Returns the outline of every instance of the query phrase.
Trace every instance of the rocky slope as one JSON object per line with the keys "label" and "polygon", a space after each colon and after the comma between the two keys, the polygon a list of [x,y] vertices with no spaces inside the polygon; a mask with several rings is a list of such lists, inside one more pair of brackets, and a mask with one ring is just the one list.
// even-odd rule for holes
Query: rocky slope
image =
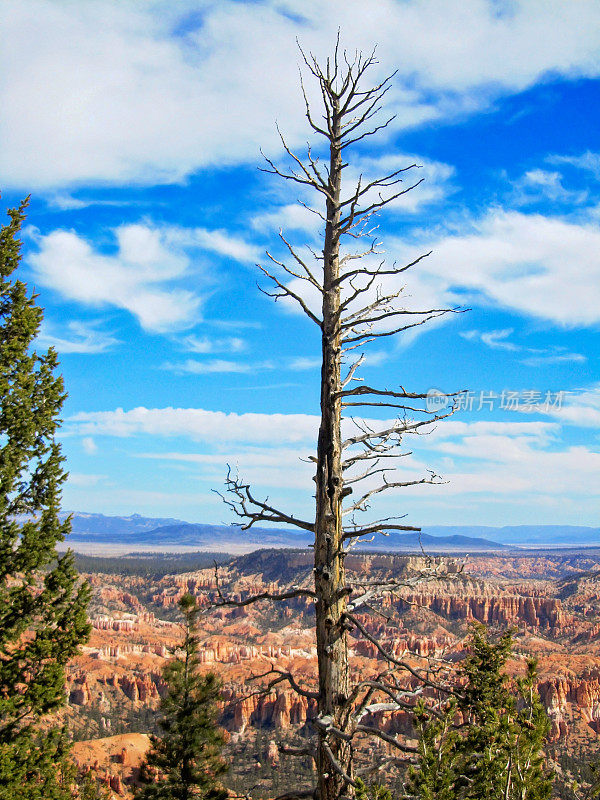
{"label": "rocky slope", "polygon": [[[279,685],[270,695],[257,695],[252,677],[273,667],[292,672],[301,686],[314,687],[315,653],[312,629],[312,601],[300,597],[280,606],[262,602],[256,606],[208,610],[209,603],[217,597],[217,578],[222,592],[237,599],[311,580],[311,551],[261,551],[240,558],[225,566],[179,575],[154,578],[95,574],[89,577],[95,594],[91,608],[93,633],[89,644],[68,670],[68,694],[80,763],[88,763],[106,783],[106,774],[115,775],[113,791],[126,796],[138,762],[126,755],[121,769],[112,749],[108,769],[99,756],[92,760],[93,739],[118,744],[119,736],[147,734],[155,728],[155,711],[165,690],[160,672],[181,635],[177,622],[177,600],[189,591],[208,609],[202,618],[201,649],[203,669],[217,671],[223,680],[222,717],[240,774],[257,769],[270,788],[276,785],[277,776],[275,740],[300,735],[315,712],[315,703]],[[501,630],[512,627],[518,632],[512,670],[519,671],[530,654],[539,660],[540,693],[551,717],[553,746],[569,751],[598,749],[600,731],[600,559],[592,556],[492,556],[446,562],[436,578],[400,587],[381,604],[381,611],[391,619],[363,614],[361,618],[367,631],[381,640],[393,653],[418,665],[424,658],[458,658],[470,622],[479,621]],[[348,575],[373,580],[414,575],[424,566],[422,560],[386,554],[348,556]],[[382,668],[375,648],[367,637],[352,635],[353,671],[362,678]],[[407,715],[397,713],[385,722],[391,732],[410,731]]]}

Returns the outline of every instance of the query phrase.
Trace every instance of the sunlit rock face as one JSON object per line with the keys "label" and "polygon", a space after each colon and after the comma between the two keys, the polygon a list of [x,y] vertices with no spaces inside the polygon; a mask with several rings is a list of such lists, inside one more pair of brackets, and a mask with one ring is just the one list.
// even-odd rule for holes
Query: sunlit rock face
{"label": "sunlit rock face", "polygon": [[[231,735],[231,745],[263,736],[261,761],[275,769],[279,762],[278,739],[305,730],[316,713],[316,701],[297,695],[282,683],[267,695],[258,694],[254,678],[273,667],[291,672],[304,688],[315,688],[316,661],[312,598],[296,598],[284,604],[261,603],[243,608],[208,609],[217,596],[214,568],[187,574],[160,578],[90,575],[94,595],[90,610],[93,629],[89,644],[69,667],[67,681],[69,712],[77,737],[93,741],[124,730],[141,731],[140,724],[149,726],[166,690],[161,671],[181,639],[176,603],[183,594],[191,592],[205,610],[201,617],[200,644],[201,669],[217,671],[222,680],[221,723]],[[356,612],[366,631],[397,657],[418,665],[428,658],[461,660],[463,641],[471,622],[482,622],[496,630],[516,629],[515,655],[509,665],[510,673],[522,674],[527,656],[536,655],[539,665],[539,691],[551,721],[551,740],[568,749],[594,747],[600,732],[600,621],[600,558],[501,556],[479,556],[457,567],[443,568],[436,579],[397,589],[379,604],[386,617]],[[311,581],[311,552],[262,552],[243,557],[219,569],[219,584],[224,593],[240,601],[255,593],[279,591],[288,585]],[[422,567],[422,560],[386,554],[353,555],[347,558],[348,575],[372,580],[400,577]],[[98,768],[116,796],[127,796],[137,757],[123,745],[105,770],[97,755]],[[383,667],[380,655],[368,637],[350,633],[353,677],[373,676]],[[411,734],[410,714],[397,712],[377,720],[389,734]]]}

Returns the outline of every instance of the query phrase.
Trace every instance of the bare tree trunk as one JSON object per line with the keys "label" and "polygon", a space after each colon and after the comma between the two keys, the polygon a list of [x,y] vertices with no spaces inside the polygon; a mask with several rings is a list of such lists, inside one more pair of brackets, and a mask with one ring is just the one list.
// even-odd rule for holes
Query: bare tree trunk
{"label": "bare tree trunk", "polygon": [[[369,498],[387,490],[438,481],[435,473],[413,480],[389,479],[402,437],[448,415],[451,411],[437,413],[419,407],[427,395],[398,389],[380,389],[353,381],[364,356],[341,368],[350,351],[413,328],[455,310],[442,308],[411,310],[401,304],[402,290],[384,285],[426,257],[428,253],[403,266],[370,263],[369,257],[379,254],[370,221],[380,210],[420,184],[420,179],[403,188],[405,173],[417,168],[416,163],[364,181],[362,175],[343,197],[341,188],[346,149],[388,126],[378,115],[392,76],[367,89],[360,86],[366,72],[378,62],[371,56],[339,54],[339,39],[332,58],[322,68],[313,56],[302,55],[310,74],[318,81],[323,101],[323,117],[315,121],[305,93],[306,115],[312,130],[326,141],[330,164],[322,164],[309,147],[305,160],[292,153],[280,132],[282,145],[293,166],[288,170],[279,169],[268,157],[266,171],[315,192],[321,208],[309,208],[325,222],[322,256],[308,247],[310,255],[321,263],[317,268],[280,233],[280,240],[291,259],[291,265],[267,253],[275,268],[259,267],[276,288],[264,292],[275,299],[293,299],[322,333],[322,358],[320,403],[321,415],[316,457],[316,506],[314,522],[302,519],[255,497],[249,484],[228,473],[224,501],[243,522],[244,530],[259,522],[292,525],[314,533],[314,589],[296,586],[280,593],[265,592],[239,602],[222,596],[217,579],[218,606],[245,605],[265,599],[282,602],[301,595],[314,599],[318,671],[318,691],[300,686],[292,674],[274,667],[258,678],[271,677],[265,692],[286,681],[296,693],[317,700],[316,747],[296,751],[315,757],[318,778],[316,800],[335,800],[352,795],[356,786],[353,761],[354,742],[361,737],[377,737],[410,758],[416,748],[374,727],[372,713],[408,710],[421,690],[403,686],[396,675],[408,675],[434,687],[427,668],[418,669],[398,658],[371,635],[357,616],[400,586],[426,579],[436,572],[428,566],[406,581],[394,576],[384,581],[346,581],[344,558],[347,547],[381,533],[421,530],[403,523],[401,515],[358,524],[353,515],[369,510]],[[348,637],[351,630],[374,645],[386,665],[385,677],[350,682]],[[354,433],[342,440],[342,414],[345,407],[394,409],[398,419],[378,430],[353,417]],[[298,285],[308,284],[322,297],[321,316],[311,308]],[[343,507],[343,500],[366,480],[372,487],[358,490],[357,497]],[[357,243],[358,251],[340,252],[340,242]],[[306,797],[311,791],[300,787],[286,796]],[[350,524],[342,525],[343,515],[350,515]]]}
{"label": "bare tree trunk", "polygon": [[[322,330],[321,417],[317,450],[315,540],[316,633],[319,689],[319,717],[331,718],[335,727],[341,730],[341,715],[349,694],[348,651],[347,633],[344,626],[344,616],[347,600],[344,564],[342,517],[343,485],[341,423],[341,371],[339,249],[340,202],[342,171],[339,101],[335,98],[332,104],[332,134],[330,142],[329,196],[326,203],[327,213],[323,254],[324,271],[323,276]],[[325,729],[319,732],[318,763],[318,795],[321,800],[333,800],[339,797],[347,781],[333,767],[333,762],[327,752],[328,746],[342,771],[351,775],[351,749],[348,742],[335,738],[329,740]]]}

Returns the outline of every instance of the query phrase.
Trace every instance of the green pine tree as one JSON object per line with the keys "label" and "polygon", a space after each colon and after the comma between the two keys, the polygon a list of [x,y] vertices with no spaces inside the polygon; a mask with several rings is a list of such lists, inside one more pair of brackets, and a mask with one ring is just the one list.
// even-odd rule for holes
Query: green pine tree
{"label": "green pine tree", "polygon": [[94,772],[90,770],[79,780],[79,789],[78,800],[111,800],[111,793],[109,789],[106,785],[99,782]]}
{"label": "green pine tree", "polygon": [[457,777],[455,766],[458,735],[453,725],[456,712],[455,702],[449,703],[440,717],[433,717],[422,700],[417,706],[415,712],[415,723],[419,736],[419,769],[410,769],[408,787],[409,794],[414,795],[421,800],[455,800],[458,796],[454,789]]}
{"label": "green pine tree", "polygon": [[86,611],[90,590],[79,582],[71,553],[58,557],[55,547],[69,531],[69,522],[59,521],[61,487],[66,478],[60,446],[55,440],[64,394],[62,378],[56,375],[57,357],[52,349],[40,355],[30,349],[39,330],[43,313],[23,282],[13,277],[21,259],[19,234],[28,200],[8,212],[10,222],[0,229],[0,800],[31,800],[70,797],[66,734],[42,718],[61,707],[65,701],[65,665],[89,635]]}
{"label": "green pine tree", "polygon": [[356,779],[355,800],[394,800],[391,792],[388,788],[377,783],[366,784],[361,778]]}
{"label": "green pine tree", "polygon": [[552,792],[552,780],[544,764],[543,746],[549,729],[549,722],[536,689],[536,666],[534,660],[529,662],[526,676],[512,683],[503,669],[512,649],[512,636],[508,632],[494,642],[483,625],[474,627],[469,644],[469,653],[462,665],[459,696],[449,701],[441,715],[433,716],[423,703],[417,707],[416,721],[419,734],[419,765],[410,772],[407,788],[409,794],[425,800],[548,800]]}
{"label": "green pine tree", "polygon": [[161,704],[162,717],[160,721],[162,736],[152,738],[152,745],[141,771],[140,780],[143,784],[136,794],[136,800],[190,800],[197,797],[206,800],[226,800],[227,793],[218,780],[228,769],[221,755],[224,739],[223,733],[216,725],[218,699],[220,692],[220,682],[214,673],[200,675],[198,671],[197,606],[192,595],[184,595],[179,604],[184,617],[184,639],[181,646],[181,653],[167,663],[163,675],[169,689]]}

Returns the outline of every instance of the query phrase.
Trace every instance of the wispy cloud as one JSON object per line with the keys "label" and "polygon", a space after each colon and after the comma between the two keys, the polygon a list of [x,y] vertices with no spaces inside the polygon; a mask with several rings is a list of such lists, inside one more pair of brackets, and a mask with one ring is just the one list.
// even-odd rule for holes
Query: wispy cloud
{"label": "wispy cloud", "polygon": [[196,247],[204,251],[217,253],[221,256],[232,259],[240,263],[256,264],[262,254],[259,248],[243,239],[224,230],[209,230],[205,228],[189,228],[170,226],[168,230],[169,240],[184,248]]}
{"label": "wispy cloud", "polygon": [[94,455],[97,453],[98,449],[97,445],[92,437],[84,437],[81,442],[85,453],[88,455]]}
{"label": "wispy cloud", "polygon": [[515,329],[509,328],[508,329],[496,330],[482,332],[475,330],[460,332],[460,336],[470,341],[476,340],[481,342],[491,348],[496,349],[510,351],[515,351],[520,349],[520,347],[507,340],[513,333]]}
{"label": "wispy cloud", "polygon": [[513,328],[506,329],[483,332],[476,330],[460,332],[460,336],[469,341],[479,341],[492,349],[503,350],[507,352],[529,354],[526,358],[520,358],[519,363],[528,366],[535,367],[547,365],[566,363],[583,363],[588,359],[583,354],[570,352],[562,345],[553,345],[543,348],[537,348],[518,345],[508,339],[514,332]]}
{"label": "wispy cloud", "polygon": [[43,349],[51,347],[64,354],[76,353],[81,354],[94,354],[106,352],[121,342],[113,336],[98,329],[99,322],[92,322],[72,321],[67,324],[65,333],[59,333],[51,323],[44,321],[36,341],[36,345]]}
{"label": "wispy cloud", "polygon": [[249,329],[257,330],[263,327],[262,322],[256,320],[226,319],[203,319],[204,324],[209,325],[224,330],[239,331]]}
{"label": "wispy cloud", "polygon": [[585,203],[590,195],[587,190],[576,190],[565,187],[562,174],[556,171],[550,171],[538,168],[528,171],[520,178],[512,183],[512,191],[510,197],[512,204],[518,206],[524,206],[543,201],[548,201],[561,204],[578,205]]}
{"label": "wispy cloud", "polygon": [[566,155],[553,155],[548,157],[547,160],[549,163],[556,164],[568,165],[592,174],[595,178],[600,179],[600,153],[594,152],[589,150],[578,156]]}
{"label": "wispy cloud", "polygon": [[321,359],[317,357],[298,357],[293,359],[289,364],[289,369],[296,371],[300,371],[316,369],[321,366]]}
{"label": "wispy cloud", "polygon": [[548,365],[568,363],[585,363],[588,358],[584,355],[579,353],[559,352],[550,350],[540,355],[535,355],[521,360],[521,363],[527,366],[538,367]]}
{"label": "wispy cloud", "polygon": [[269,370],[274,368],[274,364],[268,361],[253,363],[220,359],[202,360],[188,359],[182,362],[165,362],[161,368],[179,374],[204,374],[229,373],[252,374],[265,370]]}
{"label": "wispy cloud", "polygon": [[99,412],[80,412],[67,419],[66,433],[88,436],[106,435],[124,437],[146,434],[170,437],[181,436],[211,443],[230,441],[263,444],[273,441],[286,442],[313,441],[318,429],[318,418],[312,415],[298,414],[271,414],[251,413],[241,414],[210,411],[192,408],[147,408],[142,406],[128,411],[121,409]]}
{"label": "wispy cloud", "polygon": [[93,487],[103,482],[108,479],[108,475],[95,474],[72,473],[74,472],[68,474],[68,484],[73,486],[85,488],[88,487]]}
{"label": "wispy cloud", "polygon": [[246,344],[244,340],[238,337],[214,338],[206,337],[201,337],[194,335],[189,335],[182,339],[181,343],[184,349],[190,352],[199,354],[226,353],[239,353],[245,350]]}
{"label": "wispy cloud", "polygon": [[79,210],[93,206],[99,206],[116,207],[129,205],[129,202],[125,200],[115,200],[86,197],[88,198],[76,197],[75,195],[64,192],[51,192],[46,197],[46,202],[50,208],[65,211]]}
{"label": "wispy cloud", "polygon": [[[262,448],[250,448],[229,451],[226,456],[226,463],[246,480],[251,481],[253,486],[283,489],[302,489],[309,485],[314,472],[314,465],[306,460],[302,460],[297,449],[272,447],[268,449]],[[183,452],[149,453],[142,453],[139,457],[157,461],[181,463],[191,467],[197,467],[202,480],[218,485],[222,482],[225,471],[224,455],[220,453],[195,453]]]}

